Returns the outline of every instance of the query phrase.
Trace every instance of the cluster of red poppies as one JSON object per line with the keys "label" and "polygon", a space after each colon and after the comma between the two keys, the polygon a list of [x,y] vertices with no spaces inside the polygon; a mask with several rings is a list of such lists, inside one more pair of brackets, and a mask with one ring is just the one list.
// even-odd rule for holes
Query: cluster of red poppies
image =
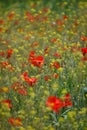
{"label": "cluster of red poppies", "polygon": [[13,49],[9,49],[6,51],[6,55],[4,51],[2,51],[0,52],[0,56],[5,57],[8,59],[9,58],[10,58],[13,53]]}
{"label": "cluster of red poppies", "polygon": [[40,67],[44,64],[44,57],[40,55],[38,56],[36,56],[34,51],[31,51],[29,55],[28,61],[30,61],[28,62],[35,66]]}
{"label": "cluster of red poppies", "polygon": [[71,97],[69,93],[68,93],[64,96],[63,100],[64,99],[63,101],[62,99],[55,97],[57,96],[49,96],[46,102],[46,106],[47,106],[52,110],[57,113],[59,113],[62,108],[70,106],[70,108],[73,104],[71,100]]}
{"label": "cluster of red poppies", "polygon": [[15,92],[17,92],[22,95],[27,95],[28,94],[27,89],[27,87],[23,85],[23,84],[19,82],[15,82],[11,87]]}

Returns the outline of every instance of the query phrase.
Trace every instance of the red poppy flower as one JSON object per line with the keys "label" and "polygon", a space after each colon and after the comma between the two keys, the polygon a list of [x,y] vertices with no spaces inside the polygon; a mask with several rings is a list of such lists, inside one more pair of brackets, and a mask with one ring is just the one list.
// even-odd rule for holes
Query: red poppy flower
{"label": "red poppy flower", "polygon": [[33,15],[29,12],[26,12],[25,14],[27,18],[30,22],[33,22],[35,19]]}
{"label": "red poppy flower", "polygon": [[15,70],[14,69],[14,68],[15,67],[11,66],[12,65],[7,62],[4,61],[0,63],[0,67],[3,69],[7,69],[7,68],[11,71]]}
{"label": "red poppy flower", "polygon": [[25,14],[28,18],[31,14],[31,13],[27,11]]}
{"label": "red poppy flower", "polygon": [[64,15],[63,18],[65,20],[69,19],[68,18],[68,16]]}
{"label": "red poppy flower", "polygon": [[60,76],[56,73],[55,73],[51,76],[56,79]]}
{"label": "red poppy flower", "polygon": [[66,99],[64,100],[70,100],[71,98],[70,94],[68,93],[67,93],[64,98]]}
{"label": "red poppy flower", "polygon": [[65,103],[65,107],[70,106],[70,107],[73,106],[72,101],[68,100],[66,100]]}
{"label": "red poppy flower", "polygon": [[49,17],[45,16],[43,17],[42,18],[42,22],[45,22],[49,19],[47,18]]}
{"label": "red poppy flower", "polygon": [[28,93],[27,94],[27,90],[26,85],[25,87],[22,83],[18,82],[15,82],[11,87],[12,89],[22,95],[27,95]]}
{"label": "red poppy flower", "polygon": [[84,61],[87,61],[87,57],[84,57],[80,60]]}
{"label": "red poppy flower", "polygon": [[83,41],[87,41],[87,37],[83,36],[82,36],[79,38]]}
{"label": "red poppy flower", "polygon": [[28,95],[28,93],[26,89],[19,89],[18,92],[19,94],[24,95]]}
{"label": "red poppy flower", "polygon": [[0,63],[0,65],[3,69],[4,68],[8,67],[9,63],[4,61]]}
{"label": "red poppy flower", "polygon": [[0,52],[0,56],[4,57],[5,55],[5,53],[4,52]]}
{"label": "red poppy flower", "polygon": [[33,84],[35,84],[37,80],[38,79],[34,78],[25,77],[25,81],[31,86],[33,86]]}
{"label": "red poppy flower", "polygon": [[12,108],[11,100],[7,99],[6,100],[2,100],[1,103],[3,104],[7,104],[8,106],[8,108]]}
{"label": "red poppy flower", "polygon": [[50,76],[46,75],[45,77],[44,75],[44,79],[45,81],[49,81],[50,80]]}
{"label": "red poppy flower", "polygon": [[38,46],[39,44],[40,43],[36,41],[32,43],[31,47],[33,48]]}
{"label": "red poppy flower", "polygon": [[15,12],[13,11],[9,13],[8,18],[10,20],[12,20],[14,18],[15,14]]}
{"label": "red poppy flower", "polygon": [[52,55],[58,58],[61,58],[61,54],[60,54],[56,52]]}
{"label": "red poppy flower", "polygon": [[81,50],[84,57],[87,53],[87,48],[83,48]]}
{"label": "red poppy flower", "polygon": [[32,86],[36,83],[37,79],[38,78],[30,77],[32,78],[28,77],[28,73],[26,72],[25,72],[22,74],[25,81],[31,86]]}
{"label": "red poppy flower", "polygon": [[73,105],[71,99],[71,97],[69,93],[67,93],[64,98],[65,98],[65,102],[64,100],[65,104],[65,108],[67,106],[72,106]]}
{"label": "red poppy flower", "polygon": [[51,42],[55,43],[57,40],[57,38],[53,38],[52,37]]}
{"label": "red poppy flower", "polygon": [[7,49],[7,57],[5,58],[10,58],[13,52],[13,49],[9,49],[8,51]]}
{"label": "red poppy flower", "polygon": [[14,23],[14,25],[18,25],[19,24],[19,20],[15,20]]}
{"label": "red poppy flower", "polygon": [[29,59],[28,60],[31,64],[35,66],[40,67],[44,64],[44,60],[43,56],[37,56],[35,55],[35,51],[31,51],[29,55]]}
{"label": "red poppy flower", "polygon": [[59,63],[55,61],[53,64],[53,67],[57,69],[61,68],[60,67],[60,64]]}
{"label": "red poppy flower", "polygon": [[62,20],[56,20],[56,24],[62,26],[64,23],[63,24]]}
{"label": "red poppy flower", "polygon": [[47,106],[53,110],[53,111],[57,113],[58,112],[62,109],[61,108],[65,107],[64,106],[64,104],[62,100],[54,96],[49,96],[46,102],[46,106]]}
{"label": "red poppy flower", "polygon": [[12,118],[14,117],[10,118],[9,117],[8,121],[11,125],[16,126],[21,126],[22,125],[22,121],[21,118]]}
{"label": "red poppy flower", "polygon": [[47,13],[49,10],[49,8],[44,8],[41,10],[45,13]]}
{"label": "red poppy flower", "polygon": [[28,72],[25,72],[22,74],[25,80],[25,77],[28,77]]}
{"label": "red poppy flower", "polygon": [[35,56],[35,51],[31,51],[29,54],[30,59],[34,58]]}
{"label": "red poppy flower", "polygon": [[4,20],[0,19],[0,24],[4,24]]}
{"label": "red poppy flower", "polygon": [[43,56],[36,56],[31,59],[29,59],[30,63],[35,66],[40,67],[44,64],[44,60]]}

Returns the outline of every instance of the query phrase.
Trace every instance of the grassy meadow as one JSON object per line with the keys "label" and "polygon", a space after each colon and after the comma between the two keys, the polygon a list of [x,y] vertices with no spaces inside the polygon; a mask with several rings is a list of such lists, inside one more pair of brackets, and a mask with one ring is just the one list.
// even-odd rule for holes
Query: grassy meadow
{"label": "grassy meadow", "polygon": [[87,130],[87,2],[76,1],[72,0],[71,3],[69,0],[65,1],[51,0],[52,1],[40,0],[35,1],[30,0],[17,2],[17,1],[12,3],[12,0],[7,0],[8,6],[6,5],[5,0],[0,2],[0,129],[3,130]]}

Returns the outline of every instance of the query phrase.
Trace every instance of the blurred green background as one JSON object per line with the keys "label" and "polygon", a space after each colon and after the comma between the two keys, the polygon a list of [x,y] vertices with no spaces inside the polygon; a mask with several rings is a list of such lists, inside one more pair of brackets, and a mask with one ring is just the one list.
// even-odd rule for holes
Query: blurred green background
{"label": "blurred green background", "polygon": [[54,8],[57,2],[61,2],[59,3],[63,2],[67,2],[68,4],[68,5],[73,2],[76,6],[77,5],[79,1],[87,1],[87,0],[0,0],[0,4],[1,3],[4,5],[2,6],[8,7],[13,4],[18,2],[18,3],[22,4],[20,3],[26,4],[30,2],[36,3],[36,2],[40,1],[44,4],[42,5],[49,5],[47,4],[51,3],[53,7]]}

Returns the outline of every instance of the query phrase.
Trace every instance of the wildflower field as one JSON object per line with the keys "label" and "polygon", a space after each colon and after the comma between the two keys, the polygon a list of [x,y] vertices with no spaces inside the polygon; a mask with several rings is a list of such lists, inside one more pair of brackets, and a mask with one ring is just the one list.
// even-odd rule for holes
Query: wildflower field
{"label": "wildflower field", "polygon": [[87,130],[87,2],[84,2],[72,0],[72,2],[68,1],[66,2],[62,0],[62,2],[57,0],[45,1],[47,0],[27,0],[27,2],[15,2],[11,4],[7,7],[6,3],[0,2],[0,130]]}

